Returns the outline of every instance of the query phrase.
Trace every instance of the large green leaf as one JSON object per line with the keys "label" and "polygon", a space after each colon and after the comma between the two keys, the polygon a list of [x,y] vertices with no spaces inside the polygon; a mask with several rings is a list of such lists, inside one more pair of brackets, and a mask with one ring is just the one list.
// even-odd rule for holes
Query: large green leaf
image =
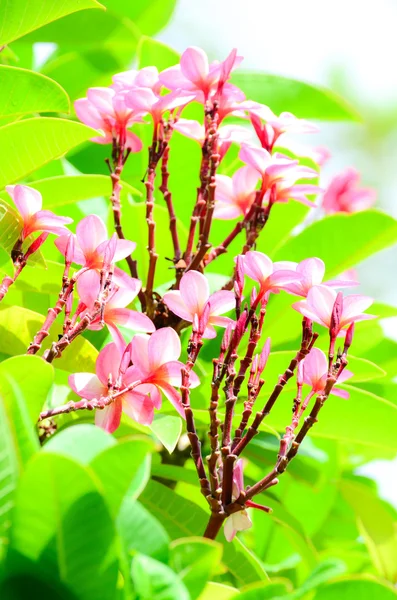
{"label": "large green leaf", "polygon": [[0,3],[0,45],[5,45],[46,24],[73,12],[90,8],[101,8],[101,5],[95,0],[60,0],[55,3],[50,0],[29,0],[29,3],[22,0],[2,0]]}
{"label": "large green leaf", "polygon": [[135,591],[141,600],[151,600],[155,598],[158,600],[190,600],[190,596],[188,591],[184,584],[173,570],[166,565],[150,557],[138,554],[133,558],[131,572]]}
{"label": "large green leaf", "polygon": [[154,66],[158,68],[159,72],[178,63],[181,56],[174,50],[165,44],[146,36],[142,36],[139,43],[137,51],[139,68],[150,66]]}
{"label": "large green leaf", "polygon": [[363,576],[351,577],[346,577],[322,587],[317,590],[313,600],[351,600],[355,599],[360,600],[396,600],[396,594],[392,587],[384,584],[384,582],[375,580],[369,576]]}
{"label": "large green leaf", "polygon": [[[172,539],[202,535],[208,521],[208,515],[194,503],[177,494],[168,488],[152,480],[145,489],[140,498],[142,503],[162,524]],[[267,576],[260,561],[252,554],[246,548],[238,538],[231,543],[224,542],[223,563],[236,579],[240,585],[267,580]]]}
{"label": "large green leaf", "polygon": [[301,118],[305,118],[325,120],[360,120],[359,115],[348,103],[336,94],[322,87],[304,82],[280,76],[267,74],[260,72],[239,71],[232,76],[232,82],[243,90],[248,98],[269,106],[274,112],[278,114],[284,111],[289,111]]}
{"label": "large green leaf", "polygon": [[395,514],[392,509],[379,499],[375,491],[369,487],[357,481],[343,480],[340,485],[342,495],[352,507],[356,515],[360,532],[365,542],[376,569],[381,576],[393,583],[397,582],[397,530]]}
{"label": "large green leaf", "polygon": [[14,515],[10,538],[9,570],[25,571],[29,567],[38,577],[56,583],[61,582],[83,600],[105,599],[114,600],[118,569],[115,544],[115,530],[105,502],[99,492],[95,481],[84,467],[69,458],[49,453],[38,453],[29,463],[22,477],[18,488]]}
{"label": "large green leaf", "polygon": [[0,401],[0,538],[4,537],[10,525],[10,514],[14,501],[14,494],[20,474],[28,460],[39,449],[39,441],[34,428],[39,411],[44,403],[53,380],[53,367],[35,356],[13,357],[0,364],[0,378],[1,382]]}
{"label": "large green leaf", "polygon": [[142,33],[149,35],[153,35],[163,28],[169,20],[172,14],[176,4],[176,0],[139,0],[139,2],[134,2],[122,3],[117,0],[104,0],[103,3],[109,11],[132,20]]}
{"label": "large green leaf", "polygon": [[205,587],[207,581],[216,573],[222,558],[222,547],[219,543],[201,538],[186,538],[172,542],[170,550],[170,562],[173,569],[177,572],[189,591],[191,600],[196,600]]}
{"label": "large green leaf", "polygon": [[59,158],[72,148],[87,140],[94,135],[93,130],[80,123],[68,120],[49,117],[41,117],[28,119],[9,124],[0,128],[0,189],[7,185],[18,181],[55,158]]}
{"label": "large green leaf", "polygon": [[14,67],[0,65],[0,88],[2,92],[0,99],[0,116],[17,116],[25,114],[41,112],[69,112],[69,100],[67,95],[59,84],[45,76],[31,71]]}
{"label": "large green leaf", "polygon": [[333,278],[375,253],[397,242],[397,221],[390,216],[377,210],[371,210],[350,214],[338,214],[329,216],[310,225],[296,236],[291,237],[276,250],[273,260],[284,260],[299,261],[312,256],[320,257],[325,263],[327,278]]}
{"label": "large green leaf", "polygon": [[[35,312],[19,306],[14,306],[10,307],[3,304],[0,307],[0,353],[9,356],[17,354],[24,354],[27,348],[44,322],[45,317]],[[67,348],[61,358],[55,360],[55,366],[69,372],[81,371],[83,364],[85,370],[94,372],[96,359],[98,352],[92,344],[87,340],[80,336],[73,341],[72,349]],[[46,348],[55,340],[62,329],[61,320],[55,324],[52,332],[43,344],[43,348]]]}

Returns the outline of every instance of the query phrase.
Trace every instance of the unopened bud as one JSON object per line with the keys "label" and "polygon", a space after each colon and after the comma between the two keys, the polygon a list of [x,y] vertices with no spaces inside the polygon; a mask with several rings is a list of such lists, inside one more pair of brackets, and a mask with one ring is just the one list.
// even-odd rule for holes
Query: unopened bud
{"label": "unopened bud", "polygon": [[109,269],[111,264],[113,261],[116,250],[117,244],[117,234],[114,233],[106,246],[104,252],[103,266],[105,269]]}
{"label": "unopened bud", "polygon": [[119,373],[120,375],[124,375],[131,362],[131,345],[132,347],[131,341],[126,347],[122,356],[121,363],[120,361]]}
{"label": "unopened bud", "polygon": [[199,320],[199,330],[200,334],[203,334],[208,324],[209,319],[210,315],[211,306],[209,300],[205,305],[201,316]]}
{"label": "unopened bud", "polygon": [[193,332],[198,332],[199,330],[199,318],[196,312],[193,316],[192,325]]}
{"label": "unopened bud", "polygon": [[267,363],[267,362],[270,352],[271,339],[272,338],[268,337],[263,348],[261,352],[260,357],[258,368],[259,373],[262,373]]}
{"label": "unopened bud", "polygon": [[65,261],[68,265],[69,264],[73,261],[75,249],[75,238],[74,234],[70,234],[68,237],[68,241],[66,246],[65,257]]}
{"label": "unopened bud", "polygon": [[355,324],[353,321],[349,327],[346,333],[344,348],[343,353],[347,355],[348,350],[350,347],[353,339],[355,328]]}
{"label": "unopened bud", "polygon": [[235,279],[235,284],[237,285],[238,293],[236,290],[236,295],[242,296],[244,285],[244,259],[242,255],[238,255],[236,258]]}
{"label": "unopened bud", "polygon": [[302,362],[299,362],[297,372],[297,383],[300,388],[303,384],[303,379],[304,365],[304,361],[300,361]]}
{"label": "unopened bud", "polygon": [[46,240],[49,234],[48,232],[44,232],[33,242],[27,250],[25,254],[25,259],[26,259],[38,250]]}
{"label": "unopened bud", "polygon": [[340,322],[342,314],[343,308],[343,292],[338,292],[332,311],[329,330],[331,339],[336,339],[337,336],[340,330]]}
{"label": "unopened bud", "polygon": [[252,308],[255,304],[256,299],[258,294],[256,288],[252,288],[250,299],[250,304]]}
{"label": "unopened bud", "polygon": [[221,344],[221,350],[224,354],[227,351],[230,345],[232,332],[233,330],[233,323],[229,322],[225,330],[223,338]]}

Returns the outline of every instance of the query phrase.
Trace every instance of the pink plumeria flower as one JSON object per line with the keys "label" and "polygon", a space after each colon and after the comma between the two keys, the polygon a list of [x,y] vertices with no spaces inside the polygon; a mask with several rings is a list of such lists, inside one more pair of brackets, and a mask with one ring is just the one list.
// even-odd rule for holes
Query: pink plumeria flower
{"label": "pink plumeria flower", "polygon": [[279,138],[285,133],[295,133],[297,134],[318,132],[318,128],[312,124],[288,112],[282,112],[278,117],[273,113],[269,107],[258,103],[253,103],[249,110],[251,120],[262,146],[266,149],[271,150]]}
{"label": "pink plumeria flower", "polygon": [[358,172],[353,168],[349,168],[333,178],[323,196],[322,203],[322,207],[327,214],[342,212],[352,213],[368,209],[372,207],[376,200],[376,191],[368,188],[358,188],[360,177]]}
{"label": "pink plumeria flower", "polygon": [[243,266],[244,274],[255,281],[260,284],[260,290],[256,300],[256,305],[262,298],[266,298],[269,292],[277,293],[281,290],[289,291],[289,285],[298,285],[302,278],[301,274],[292,269],[277,268],[277,263],[274,264],[268,256],[258,251],[250,251],[240,258]]}
{"label": "pink plumeria flower", "polygon": [[[224,528],[224,534],[227,541],[231,543],[237,532],[246,530],[252,527],[252,522],[246,509],[234,513],[227,518]],[[244,488],[243,465],[242,459],[238,459],[235,464],[233,473],[232,496],[232,501],[235,502],[239,497]],[[270,512],[269,508],[248,500],[245,504],[248,507],[259,509],[265,512]],[[220,470],[222,473],[222,466]]]}
{"label": "pink plumeria flower", "polygon": [[294,271],[301,275],[301,279],[288,285],[288,292],[294,295],[306,297],[311,288],[321,284],[329,287],[336,288],[351,287],[358,284],[358,282],[350,279],[344,280],[331,280],[323,282],[325,271],[325,264],[321,259],[313,257],[304,260],[299,263],[287,261],[281,261],[274,263],[274,270],[289,270]]}
{"label": "pink plumeria flower", "polygon": [[[141,288],[141,282],[137,279],[127,276],[121,287],[112,283],[110,291],[104,308],[103,317],[103,321],[107,326],[112,337],[121,352],[124,350],[126,343],[119,329],[119,325],[135,332],[153,333],[155,330],[155,326],[149,317],[137,311],[126,308],[135,299]],[[85,305],[89,311],[92,309],[100,291],[100,277],[96,270],[91,270],[83,278],[78,280],[78,291],[80,299]],[[88,328],[92,330],[100,330],[102,327],[101,317],[99,314],[96,319],[90,323]]]}
{"label": "pink plumeria flower", "polygon": [[42,210],[42,196],[38,191],[28,186],[22,185],[10,185],[5,188],[15,204],[22,219],[23,227],[21,234],[22,241],[35,232],[42,232],[53,233],[57,235],[67,234],[68,231],[65,225],[72,223],[73,219],[66,217],[57,216],[53,212],[46,210]]}
{"label": "pink plumeria flower", "polygon": [[[94,270],[100,272],[103,266],[105,255],[105,251],[109,243],[107,231],[105,224],[97,215],[89,215],[81,220],[77,225],[72,262],[83,266],[87,271],[81,274],[79,278],[79,285],[82,285],[85,278],[89,270]],[[115,243],[115,252],[112,262],[116,262],[126,257],[132,253],[136,246],[134,242],[119,239]],[[55,244],[59,251],[65,256],[69,239],[69,235],[63,235],[55,240]],[[116,268],[114,270],[113,281],[117,284],[122,286],[128,277],[126,273],[120,269]]]}
{"label": "pink plumeria flower", "polygon": [[283,179],[289,175],[288,186],[302,178],[311,178],[319,176],[316,171],[307,167],[299,165],[297,160],[293,160],[278,153],[272,155],[265,149],[252,146],[246,144],[242,144],[239,155],[239,158],[248,165],[257,170],[262,177],[264,189],[269,189],[272,184]]}
{"label": "pink plumeria flower", "polygon": [[[337,297],[337,292],[330,287],[323,285],[311,287],[308,293],[306,299],[292,305],[293,308],[309,319],[329,329],[331,326],[331,319],[335,302]],[[376,318],[372,315],[362,313],[373,304],[373,299],[367,296],[359,295],[352,295],[343,297],[340,319],[337,334],[338,336],[350,323]]]}
{"label": "pink plumeria flower", "polygon": [[[139,379],[143,383],[137,387],[137,391],[149,394],[156,409],[161,407],[161,392],[166,396],[183,418],[185,417],[180,395],[174,387],[181,387],[181,370],[186,365],[178,360],[181,353],[181,344],[177,333],[170,326],[155,331],[151,336],[139,334],[135,335],[131,344],[131,358],[133,365],[135,379]],[[195,373],[190,373],[190,387],[194,388],[199,385],[199,379]]]}
{"label": "pink plumeria flower", "polygon": [[159,79],[159,74],[157,68],[153,66],[149,66],[138,70],[131,70],[119,73],[113,76],[112,79],[113,83],[111,87],[117,91],[129,91],[133,88],[137,87],[144,88],[150,88],[153,92],[157,94],[160,92],[162,85]]}
{"label": "pink plumeria flower", "polygon": [[164,86],[171,90],[182,89],[182,90],[195,92],[199,99],[206,100],[217,91],[220,80],[226,81],[232,71],[240,64],[242,57],[236,56],[236,52],[232,51],[228,58],[224,61],[220,63],[216,62],[209,64],[208,58],[204,50],[194,46],[186,49],[182,55],[180,60],[180,64],[169,68],[160,73],[160,80]]}
{"label": "pink plumeria flower", "polygon": [[79,99],[75,101],[74,106],[78,119],[89,126],[102,132],[105,136],[96,136],[90,140],[102,144],[107,144],[112,143],[115,138],[120,144],[134,152],[139,152],[142,147],[142,142],[135,134],[126,129],[135,123],[142,121],[142,113],[136,115],[132,109],[127,107],[125,101],[126,92],[118,91],[114,89],[97,87],[88,89],[86,98]]}
{"label": "pink plumeria flower", "polygon": [[244,166],[236,171],[231,178],[225,175],[216,175],[215,205],[214,218],[221,219],[233,219],[242,215],[245,216],[251,207],[256,197],[256,189],[260,176],[257,170],[249,166]]}
{"label": "pink plumeria flower", "polygon": [[[303,383],[310,385],[312,389],[309,395],[311,397],[324,391],[328,374],[328,360],[324,352],[317,348],[313,348],[308,355],[302,362],[302,377]],[[345,368],[337,379],[336,383],[332,389],[331,394],[345,399],[349,399],[349,392],[348,391],[335,388],[335,385],[340,384],[353,377],[353,373]]]}
{"label": "pink plumeria flower", "polygon": [[125,99],[126,105],[133,109],[135,113],[139,115],[150,114],[155,125],[159,123],[165,112],[172,111],[177,108],[182,108],[194,99],[195,96],[186,92],[179,90],[175,90],[164,96],[159,96],[153,92],[151,88],[139,88],[137,87],[126,93]]}
{"label": "pink plumeria flower", "polygon": [[[99,354],[96,363],[96,374],[88,373],[77,373],[69,376],[69,385],[76,394],[88,400],[98,399],[108,396],[114,389],[115,384],[118,390],[122,390],[128,386],[138,382],[136,369],[132,367],[127,368],[124,373],[120,371],[123,354],[115,343],[111,343],[104,347]],[[103,409],[95,411],[95,423],[102,428],[111,433],[117,429],[120,423],[122,410],[135,421],[144,425],[148,425],[152,422],[155,404],[151,398],[144,389],[140,392],[135,388],[117,397],[113,402]]]}
{"label": "pink plumeria flower", "polygon": [[203,337],[208,339],[216,337],[216,332],[213,325],[224,327],[235,322],[230,318],[220,315],[235,308],[235,296],[233,292],[221,290],[211,295],[210,294],[208,281],[204,275],[196,271],[189,271],[182,276],[179,290],[167,292],[164,296],[164,301],[170,310],[175,314],[188,322],[192,322],[196,319],[200,320],[204,314],[208,314],[208,319],[205,325]]}

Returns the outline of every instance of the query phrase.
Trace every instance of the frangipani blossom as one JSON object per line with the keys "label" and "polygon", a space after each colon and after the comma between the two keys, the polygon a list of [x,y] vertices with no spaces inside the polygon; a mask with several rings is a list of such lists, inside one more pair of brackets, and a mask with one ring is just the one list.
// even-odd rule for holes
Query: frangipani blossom
{"label": "frangipani blossom", "polygon": [[194,95],[178,90],[173,91],[167,95],[161,96],[156,95],[151,88],[140,88],[136,87],[126,93],[125,99],[126,105],[133,109],[136,114],[141,115],[150,114],[155,124],[158,124],[166,111],[171,111],[177,108],[183,107],[194,99]]}
{"label": "frangipani blossom", "polygon": [[[249,142],[252,138],[252,133],[245,127],[239,125],[230,124],[218,127],[218,141],[220,160],[222,160],[232,143]],[[180,118],[173,124],[173,129],[185,136],[198,142],[202,147],[205,140],[205,127],[197,121],[181,118]]]}
{"label": "frangipani blossom", "polygon": [[112,78],[113,83],[111,87],[117,91],[129,91],[133,88],[137,87],[144,88],[151,88],[155,94],[160,92],[162,85],[159,79],[159,74],[157,68],[153,66],[149,66],[138,70],[134,69],[116,74]]}
{"label": "frangipani blossom", "polygon": [[[177,333],[171,327],[165,327],[154,332],[151,336],[139,334],[135,335],[131,344],[131,356],[135,377],[143,383],[137,387],[138,392],[148,393],[156,408],[161,408],[161,391],[166,396],[183,418],[185,417],[180,394],[174,389],[181,386],[181,369],[186,366],[178,360],[181,352],[181,344]],[[193,371],[190,375],[190,387],[194,388],[199,385],[199,379]]]}
{"label": "frangipani blossom", "polygon": [[321,259],[313,257],[304,260],[299,263],[287,261],[282,261],[274,263],[274,270],[290,270],[295,271],[301,275],[301,279],[288,285],[288,292],[294,295],[306,297],[309,291],[313,286],[317,286],[321,284],[329,287],[336,288],[351,287],[359,283],[353,280],[331,280],[323,282],[325,271],[325,264]]}
{"label": "frangipani blossom", "polygon": [[290,285],[297,285],[301,281],[302,277],[296,270],[290,269],[277,268],[277,263],[274,264],[268,256],[258,251],[249,251],[241,258],[244,274],[260,284],[260,290],[257,298],[257,302],[269,292],[277,293],[282,289],[288,291]]}
{"label": "frangipani blossom", "polygon": [[376,191],[369,188],[359,188],[360,174],[353,168],[348,168],[333,178],[323,196],[322,203],[322,207],[327,214],[342,212],[353,213],[371,208],[376,200]]}
{"label": "frangipani blossom", "polygon": [[225,175],[216,175],[215,203],[214,218],[221,219],[233,219],[242,215],[245,216],[251,207],[256,197],[256,189],[260,176],[257,170],[249,166],[244,166],[236,171],[231,178]]}
{"label": "frangipani blossom", "polygon": [[[308,293],[306,299],[292,305],[293,308],[309,319],[329,329],[331,326],[331,319],[335,302],[337,297],[337,292],[330,287],[323,285],[311,287]],[[367,296],[359,295],[352,295],[343,297],[337,334],[354,322],[376,318],[372,315],[362,313],[373,303],[373,299]]]}
{"label": "frangipani blossom", "polygon": [[[310,385],[312,389],[310,395],[311,396],[322,393],[324,391],[327,379],[328,371],[328,361],[324,352],[317,348],[313,348],[308,355],[302,362],[302,379],[303,383]],[[335,388],[335,386],[353,377],[353,373],[345,368],[337,379],[336,383],[331,390],[331,394],[338,396],[345,399],[349,399],[349,393],[348,391]]]}
{"label": "frangipani blossom", "polygon": [[239,158],[248,165],[257,170],[262,177],[264,189],[270,189],[273,183],[280,182],[288,176],[288,188],[299,179],[317,177],[317,172],[307,167],[299,165],[297,160],[293,160],[278,153],[272,155],[265,149],[252,146],[246,144],[242,144],[240,149]]}
{"label": "frangipani blossom", "polygon": [[186,91],[199,92],[198,101],[201,95],[203,100],[207,100],[209,96],[217,91],[220,81],[224,82],[229,78],[231,71],[235,69],[242,61],[242,57],[236,56],[236,50],[232,51],[229,56],[221,63],[217,62],[209,63],[206,53],[199,47],[192,46],[186,49],[183,53],[180,60],[180,64],[176,65],[165,70],[160,73],[160,80],[164,86],[171,90],[181,89]]}
{"label": "frangipani blossom", "polygon": [[73,219],[66,217],[57,216],[53,212],[46,210],[42,210],[42,197],[40,192],[28,186],[22,185],[10,185],[5,188],[12,199],[18,210],[23,222],[23,228],[20,236],[22,241],[31,234],[38,231],[42,232],[53,233],[57,235],[68,234],[68,231],[65,225],[72,223]]}
{"label": "frangipani blossom", "polygon": [[[100,272],[103,266],[105,251],[109,241],[106,227],[103,221],[96,215],[89,215],[81,220],[77,225],[74,245],[73,262],[84,267],[88,270],[93,270]],[[136,247],[136,243],[126,240],[118,239],[115,243],[115,252],[112,262],[116,262],[130,255]],[[65,256],[69,238],[69,235],[63,235],[55,240],[55,244],[59,251]],[[125,272],[115,267],[113,281],[117,284],[122,286],[128,277]],[[80,275],[78,285],[82,285],[88,274],[89,273],[85,272]]]}
{"label": "frangipani blossom", "polygon": [[268,106],[257,103],[252,103],[250,110],[250,118],[263,148],[268,149],[272,149],[279,137],[285,133],[296,133],[296,134],[317,132],[318,128],[312,124],[288,112],[283,112],[277,117]]}
{"label": "frangipani blossom", "polygon": [[[103,312],[103,319],[108,328],[113,339],[121,353],[124,349],[126,344],[118,326],[137,332],[152,333],[156,330],[150,318],[140,312],[125,308],[135,299],[141,288],[141,282],[137,279],[127,276],[126,277],[122,287],[112,284]],[[100,291],[100,277],[96,270],[90,270],[83,278],[78,280],[78,291],[80,299],[89,310],[92,309]],[[99,314],[96,319],[90,323],[88,328],[92,330],[98,330],[102,328],[101,317]]]}
{"label": "frangipani blossom", "polygon": [[[224,534],[227,541],[231,542],[235,536],[237,532],[249,529],[253,525],[246,509],[242,510],[231,514],[226,520],[224,528]],[[238,459],[235,464],[233,473],[232,496],[232,501],[235,502],[239,497],[244,488],[243,467],[243,463],[242,459]],[[245,504],[245,506],[259,509],[265,512],[270,512],[269,508],[248,500]],[[222,471],[222,466],[220,470]]]}
{"label": "frangipani blossom", "polygon": [[115,139],[126,148],[133,152],[139,152],[142,147],[142,142],[135,134],[127,130],[133,123],[142,121],[142,113],[138,116],[134,111],[127,107],[125,103],[125,98],[126,92],[118,91],[116,89],[101,87],[87,89],[87,98],[79,99],[75,101],[74,105],[77,116],[80,121],[93,128],[103,132],[104,136],[97,136],[90,140],[101,144],[110,144]]}
{"label": "frangipani blossom", "polygon": [[171,291],[166,293],[163,298],[165,303],[172,312],[183,319],[189,322],[193,322],[196,318],[200,321],[204,314],[208,314],[207,322],[203,324],[204,333],[202,338],[212,338],[216,337],[216,332],[213,325],[224,327],[233,322],[231,318],[220,315],[231,310],[235,307],[236,302],[234,293],[230,291],[221,290],[211,295],[210,294],[208,281],[205,276],[196,271],[189,271],[183,275],[180,284],[180,289],[177,291]]}
{"label": "frangipani blossom", "polygon": [[[81,397],[90,400],[108,396],[114,389],[121,390],[132,384],[138,382],[136,369],[132,367],[127,368],[124,373],[120,371],[123,354],[116,344],[112,343],[105,346],[99,354],[96,363],[96,374],[88,373],[78,373],[70,375],[68,382],[73,391]],[[135,388],[117,397],[114,401],[103,409],[95,411],[95,423],[102,428],[111,433],[117,429],[120,423],[122,410],[135,421],[144,425],[152,423],[155,403],[145,390],[139,391]]]}

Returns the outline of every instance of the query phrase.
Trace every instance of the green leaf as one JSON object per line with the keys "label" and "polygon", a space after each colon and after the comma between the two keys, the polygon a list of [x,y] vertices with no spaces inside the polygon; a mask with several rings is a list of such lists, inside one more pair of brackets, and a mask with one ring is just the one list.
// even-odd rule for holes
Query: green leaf
{"label": "green leaf", "polygon": [[14,67],[0,65],[0,88],[2,92],[0,99],[0,115],[5,116],[17,116],[31,113],[48,112],[69,112],[69,100],[66,93],[59,84],[45,76],[28,70]]}
{"label": "green leaf", "polygon": [[215,573],[221,561],[223,550],[222,545],[214,541],[201,538],[186,538],[172,542],[170,548],[170,563],[174,570],[177,572],[189,591],[192,600],[196,600],[205,587],[206,583]]}
{"label": "green leaf", "polygon": [[[77,424],[62,431],[48,441],[44,450],[66,456],[74,459],[84,466],[88,466],[91,474],[96,476],[102,485],[103,494],[113,515],[116,516],[122,501],[132,481],[137,474],[147,454],[151,449],[150,441],[144,438],[126,439],[117,442],[112,436],[94,425],[88,424]],[[140,479],[145,478],[145,472],[141,472]],[[150,464],[146,466],[150,469]]]}
{"label": "green leaf", "polygon": [[396,600],[396,594],[392,587],[386,585],[382,582],[374,579],[369,576],[363,576],[351,577],[351,576],[343,578],[335,582],[329,584],[317,590],[313,600],[351,600],[355,599],[360,600]]}
{"label": "green leaf", "polygon": [[165,44],[146,36],[142,36],[139,43],[137,51],[138,59],[138,64],[140,69],[149,66],[153,66],[157,67],[159,71],[163,70],[178,63],[180,59],[180,54]]}
{"label": "green leaf", "polygon": [[382,378],[386,376],[386,372],[380,367],[376,364],[366,359],[356,357],[349,354],[348,361],[349,359],[349,370],[353,372],[355,376],[351,379],[351,383],[364,382],[379,378]]}
{"label": "green leaf", "polygon": [[151,600],[155,598],[158,600],[190,600],[190,596],[185,586],[172,569],[160,562],[150,557],[138,554],[133,558],[131,572],[135,591],[141,600]]}
{"label": "green leaf", "polygon": [[[287,584],[283,582],[270,582],[266,584],[254,584],[243,588],[238,596],[238,600],[275,600],[282,597],[287,597],[288,592],[289,590]],[[289,594],[287,598],[290,598]]]}
{"label": "green leaf", "polygon": [[0,271],[4,274],[13,277],[14,273],[14,267],[12,261],[8,252],[2,247],[0,247]]}
{"label": "green leaf", "polygon": [[142,33],[149,35],[153,35],[162,29],[168,22],[174,10],[176,4],[176,0],[141,0],[138,2],[120,3],[119,0],[103,0],[103,3],[109,11],[132,20]]}
{"label": "green leaf", "polygon": [[6,185],[18,181],[55,158],[59,158],[72,148],[94,136],[93,130],[80,123],[68,120],[49,117],[38,117],[11,123],[0,128],[0,190]]}
{"label": "green leaf", "polygon": [[0,538],[4,537],[10,525],[10,515],[14,502],[14,495],[19,476],[28,460],[39,448],[39,443],[35,427],[40,410],[44,403],[53,381],[53,367],[36,356],[13,357],[0,364],[0,378],[1,382],[0,401]]}
{"label": "green leaf", "polygon": [[240,71],[232,75],[232,82],[243,90],[247,97],[253,100],[267,105],[277,114],[286,111],[294,113],[297,117],[304,118],[335,121],[360,121],[361,119],[358,114],[346,101],[330,90],[304,82],[280,76],[271,75],[260,72]]}
{"label": "green leaf", "polygon": [[[364,259],[389,246],[397,241],[397,221],[390,216],[377,210],[370,210],[351,214],[337,214],[328,216],[310,225],[296,236],[291,237],[276,250],[273,260],[282,260],[299,261],[311,256],[321,257],[326,266],[326,279],[333,278],[339,275],[344,271],[356,265]],[[343,252],[338,250],[343,247]]]}
{"label": "green leaf", "polygon": [[[8,356],[25,353],[27,348],[44,322],[45,317],[33,311],[17,306],[9,307],[3,304],[0,307],[0,352]],[[80,371],[83,364],[86,371],[95,371],[95,364],[98,352],[94,346],[86,339],[81,336],[73,341],[72,349],[67,348],[61,358],[55,360],[55,366],[69,372],[76,372]],[[43,345],[43,349],[47,348],[56,339],[62,328],[61,321],[54,325],[52,333],[45,341]]]}
{"label": "green leaf", "polygon": [[158,413],[154,416],[154,420],[150,426],[151,430],[168,451],[171,454],[175,448],[180,436],[182,429],[182,419],[178,416],[171,416]]}
{"label": "green leaf", "polygon": [[107,600],[114,600],[118,570],[115,542],[115,530],[105,502],[98,491],[95,481],[90,476],[86,469],[70,458],[48,453],[38,453],[30,461],[21,479],[18,489],[10,540],[9,569],[25,572],[28,567],[39,577],[55,584],[61,582],[79,598],[86,600],[102,599]]}
{"label": "green leaf", "polygon": [[50,0],[31,0],[27,3],[23,0],[2,0],[0,4],[0,45],[5,45],[50,22],[76,11],[91,8],[103,8],[96,0],[60,0],[55,3]]}
{"label": "green leaf", "polygon": [[393,583],[397,582],[397,531],[395,515],[392,509],[383,502],[371,488],[357,481],[343,480],[339,486],[343,496],[353,509],[357,517],[359,530],[366,544],[369,553],[376,569],[381,576]]}
{"label": "green leaf", "polygon": [[[205,529],[209,516],[196,504],[180,496],[168,488],[154,481],[150,481],[140,498],[142,503],[162,524],[172,539],[177,539],[182,537],[201,536]],[[236,579],[240,585],[248,584],[257,581],[264,581],[268,579],[261,563],[242,543],[238,538],[231,543],[223,542],[223,563]]]}
{"label": "green leaf", "polygon": [[239,596],[239,592],[236,588],[226,585],[220,583],[212,582],[208,582],[204,590],[199,599],[200,600],[214,600],[216,597],[216,600],[231,600]]}
{"label": "green leaf", "polygon": [[166,561],[168,558],[168,548],[170,541],[170,537],[160,521],[138,501],[128,496],[122,502],[121,508],[117,517],[117,527],[124,546],[127,553],[131,554],[135,552],[143,553],[159,560]]}

